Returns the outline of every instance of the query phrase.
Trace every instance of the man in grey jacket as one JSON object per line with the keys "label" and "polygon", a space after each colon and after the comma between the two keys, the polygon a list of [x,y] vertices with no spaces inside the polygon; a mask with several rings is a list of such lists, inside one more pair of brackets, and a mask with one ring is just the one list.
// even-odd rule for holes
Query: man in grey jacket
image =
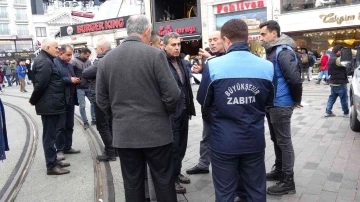
{"label": "man in grey jacket", "polygon": [[100,161],[115,161],[116,159],[115,150],[112,145],[112,117],[105,114],[98,106],[96,102],[96,77],[98,66],[99,61],[111,50],[111,45],[108,40],[103,39],[98,41],[96,47],[97,57],[94,62],[93,65],[85,69],[82,74],[83,78],[90,81],[89,92],[89,100],[94,104],[96,123],[96,127],[105,146],[105,152],[101,155],[96,158]]}
{"label": "man in grey jacket", "polygon": [[4,70],[6,79],[8,83],[8,87],[11,87],[12,86],[11,77],[12,74],[10,65],[10,61],[8,60],[6,60],[4,66]]}
{"label": "man in grey jacket", "polygon": [[125,200],[133,202],[143,202],[145,198],[145,167],[147,162],[150,168],[154,183],[156,195],[159,202],[173,202],[177,201],[175,190],[175,180],[173,176],[173,141],[170,115],[175,112],[180,95],[180,91],[169,69],[166,57],[164,52],[147,45],[150,41],[151,25],[148,19],[143,15],[137,15],[129,18],[126,24],[128,37],[121,44],[106,55],[99,63],[96,81],[96,99],[98,107],[109,115],[113,115],[113,144],[119,154],[123,179],[124,178]]}
{"label": "man in grey jacket", "polygon": [[78,98],[80,114],[84,125],[83,126],[85,130],[90,127],[89,126],[89,125],[86,113],[86,102],[85,98],[86,96],[89,100],[91,104],[90,108],[91,114],[91,125],[95,125],[96,123],[94,105],[89,98],[89,94],[88,87],[89,89],[89,84],[87,80],[83,78],[82,74],[83,70],[91,66],[91,62],[89,59],[91,52],[88,48],[82,48],[79,56],[72,59],[70,63],[73,65],[76,76],[77,77],[81,79],[81,83],[77,86],[77,98]]}

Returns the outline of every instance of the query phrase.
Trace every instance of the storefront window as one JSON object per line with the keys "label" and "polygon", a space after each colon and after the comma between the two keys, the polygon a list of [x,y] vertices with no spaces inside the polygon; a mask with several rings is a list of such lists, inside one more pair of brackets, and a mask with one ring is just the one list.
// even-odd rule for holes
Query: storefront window
{"label": "storefront window", "polygon": [[197,0],[154,0],[155,4],[154,8],[155,10],[155,21],[158,22],[168,21],[172,20],[176,20],[186,18],[196,17],[198,16],[197,7]]}
{"label": "storefront window", "polygon": [[312,32],[292,33],[286,33],[295,40],[298,47],[302,48],[306,48],[315,52],[319,53],[323,50],[327,50],[332,48],[336,45],[342,45],[342,46],[354,49],[360,46],[360,29],[353,29],[347,28],[349,29],[343,29],[329,30]]}
{"label": "storefront window", "polygon": [[282,0],[282,7],[281,9],[282,13],[297,11],[299,11],[311,9],[316,9],[333,7],[350,5],[353,4],[359,4],[360,0]]}
{"label": "storefront window", "polygon": [[0,53],[9,52],[15,52],[15,42],[10,40],[0,40]]}
{"label": "storefront window", "polygon": [[32,40],[17,40],[19,41],[15,41],[16,45],[16,52],[23,52],[34,51],[33,44]]}

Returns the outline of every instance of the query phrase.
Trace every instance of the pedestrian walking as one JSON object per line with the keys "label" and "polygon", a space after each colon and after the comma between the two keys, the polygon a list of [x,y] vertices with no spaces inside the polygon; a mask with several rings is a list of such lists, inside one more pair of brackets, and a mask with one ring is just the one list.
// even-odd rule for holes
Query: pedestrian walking
{"label": "pedestrian walking", "polygon": [[276,94],[273,106],[268,109],[266,115],[269,127],[271,139],[274,143],[275,157],[275,164],[272,171],[265,176],[268,181],[280,181],[280,182],[268,188],[266,193],[273,195],[294,194],[296,191],[294,179],[294,164],[295,158],[293,146],[291,138],[291,118],[294,107],[301,107],[302,87],[302,82],[297,64],[298,64],[297,56],[291,47],[296,47],[294,40],[280,32],[280,26],[276,21],[272,20],[260,24],[260,28],[261,40],[267,53],[267,60],[271,61],[275,69],[275,73],[277,78],[274,82],[274,86],[276,86]]}
{"label": "pedestrian walking", "polygon": [[163,37],[165,47],[164,49],[167,55],[168,65],[169,63],[170,70],[177,83],[179,88],[181,91],[181,95],[177,105],[177,109],[175,114],[171,117],[173,134],[174,142],[174,178],[176,179],[176,183],[175,187],[177,193],[186,193],[186,188],[179,183],[190,184],[190,179],[182,174],[181,175],[182,161],[185,156],[186,152],[188,139],[189,119],[191,119],[191,116],[195,116],[195,106],[194,106],[192,90],[190,82],[190,73],[186,67],[187,62],[180,57],[181,43],[180,35],[175,32],[170,32]]}
{"label": "pedestrian walking", "polygon": [[17,66],[19,62],[17,62],[14,60],[10,62],[10,65],[12,73],[12,83],[15,83],[17,87],[19,84],[20,86],[20,84],[17,71]]}
{"label": "pedestrian walking", "polygon": [[98,105],[108,116],[113,115],[113,146],[117,149],[120,160],[122,175],[124,180],[125,200],[133,202],[145,202],[145,170],[147,161],[150,168],[158,202],[177,202],[173,175],[173,140],[170,119],[169,115],[175,113],[180,94],[178,86],[169,69],[164,51],[159,50],[149,46],[152,25],[144,15],[136,15],[129,18],[126,24],[128,37],[117,47],[108,53],[99,62],[96,80],[96,100]]}
{"label": "pedestrian walking", "polygon": [[349,112],[348,93],[347,83],[349,83],[347,73],[346,67],[341,66],[340,61],[340,57],[343,46],[339,45],[336,45],[332,50],[328,64],[329,70],[329,83],[331,88],[331,92],[327,103],[325,117],[334,117],[335,115],[332,111],[333,106],[336,101],[337,97],[339,96],[344,118],[349,116]]}
{"label": "pedestrian walking", "polygon": [[59,54],[54,60],[55,65],[58,69],[62,77],[62,79],[65,85],[65,94],[66,106],[67,110],[64,116],[66,117],[65,126],[58,128],[56,142],[57,154],[58,160],[64,160],[65,158],[64,154],[77,154],[81,152],[81,151],[73,148],[72,145],[73,141],[74,121],[75,105],[78,105],[78,102],[76,92],[76,85],[80,83],[80,78],[76,77],[73,67],[70,63],[72,56],[73,52],[73,48],[68,45],[62,45],[59,49]]}
{"label": "pedestrian walking", "polygon": [[27,92],[25,88],[26,82],[25,84],[26,72],[26,67],[24,62],[22,61],[20,61],[18,66],[16,67],[17,75],[19,79],[20,83],[20,92]]}
{"label": "pedestrian walking", "polygon": [[4,69],[5,75],[8,85],[8,87],[12,87],[11,77],[12,73],[11,70],[10,61],[8,60],[6,60],[4,65]]}
{"label": "pedestrian walking", "polygon": [[35,83],[35,87],[29,101],[31,105],[35,105],[36,113],[41,116],[43,127],[43,147],[45,156],[47,171],[47,175],[61,175],[70,173],[70,171],[63,168],[71,165],[69,164],[58,160],[55,145],[57,134],[57,129],[63,127],[64,128],[66,116],[64,116],[66,112],[65,90],[65,86],[61,75],[53,60],[58,54],[58,45],[55,40],[45,39],[42,43],[42,49],[38,56],[36,57],[33,65],[34,69]]}
{"label": "pedestrian walking", "polygon": [[212,119],[211,124],[211,159],[215,192],[215,200],[220,202],[233,202],[236,195],[238,174],[242,177],[245,188],[248,201],[266,202],[265,150],[265,145],[264,120],[266,108],[273,104],[274,94],[274,87],[272,82],[274,78],[274,69],[271,63],[258,57],[250,52],[248,42],[248,27],[244,20],[238,19],[233,19],[226,22],[221,28],[221,35],[224,41],[224,46],[227,54],[223,56],[209,60],[205,66],[197,97],[200,104],[205,107],[212,107],[211,115]]}
{"label": "pedestrian walking", "polygon": [[88,90],[89,94],[89,98],[92,103],[94,103],[95,116],[96,120],[96,127],[104,144],[105,148],[104,152],[101,156],[97,156],[97,160],[102,161],[116,161],[116,153],[114,148],[112,144],[113,137],[112,132],[112,115],[108,116],[106,113],[101,110],[96,102],[96,79],[99,61],[111,50],[111,45],[109,41],[103,39],[98,41],[96,47],[97,58],[94,61],[93,65],[85,69],[82,74],[83,78],[89,81],[91,81]]}
{"label": "pedestrian walking", "polygon": [[320,54],[321,54],[320,65],[320,70],[317,80],[316,84],[320,84],[320,83],[324,76],[325,76],[326,85],[327,84],[329,84],[328,66],[329,59],[330,59],[327,53],[326,54],[326,50],[322,50]]}

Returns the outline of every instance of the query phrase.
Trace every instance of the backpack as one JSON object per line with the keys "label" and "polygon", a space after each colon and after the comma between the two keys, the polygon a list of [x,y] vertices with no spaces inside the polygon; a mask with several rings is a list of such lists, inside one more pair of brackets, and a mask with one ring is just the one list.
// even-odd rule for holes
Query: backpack
{"label": "backpack", "polygon": [[308,64],[309,63],[309,59],[307,54],[301,54],[301,60],[302,64]]}
{"label": "backpack", "polygon": [[313,67],[316,61],[316,57],[312,55],[313,56],[309,56],[310,58],[309,66],[312,67]]}

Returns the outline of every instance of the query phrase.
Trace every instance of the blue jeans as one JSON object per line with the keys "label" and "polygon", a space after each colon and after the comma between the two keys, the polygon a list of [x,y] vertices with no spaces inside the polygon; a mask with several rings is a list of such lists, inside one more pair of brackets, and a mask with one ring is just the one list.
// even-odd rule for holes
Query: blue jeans
{"label": "blue jeans", "polygon": [[[85,95],[89,100],[88,93],[89,93],[88,89],[77,89],[77,96],[79,104],[80,112],[81,117],[83,122],[88,122],[88,121],[85,108],[86,108],[86,106]],[[94,105],[91,101],[91,108],[90,106],[91,111],[91,115],[92,121],[96,121],[94,107]]]}
{"label": "blue jeans", "polygon": [[319,71],[318,80],[321,80],[325,74],[325,78],[327,82],[329,78],[328,71],[329,70],[324,70],[320,72]]}
{"label": "blue jeans", "polygon": [[8,87],[11,87],[12,85],[11,79],[11,75],[7,75],[5,76],[8,83]]}
{"label": "blue jeans", "polygon": [[331,94],[330,94],[326,108],[326,112],[327,114],[331,114],[332,112],[333,105],[336,101],[337,97],[340,97],[340,100],[343,112],[345,113],[343,114],[349,114],[348,95],[347,84],[343,84],[339,86],[331,86]]}

